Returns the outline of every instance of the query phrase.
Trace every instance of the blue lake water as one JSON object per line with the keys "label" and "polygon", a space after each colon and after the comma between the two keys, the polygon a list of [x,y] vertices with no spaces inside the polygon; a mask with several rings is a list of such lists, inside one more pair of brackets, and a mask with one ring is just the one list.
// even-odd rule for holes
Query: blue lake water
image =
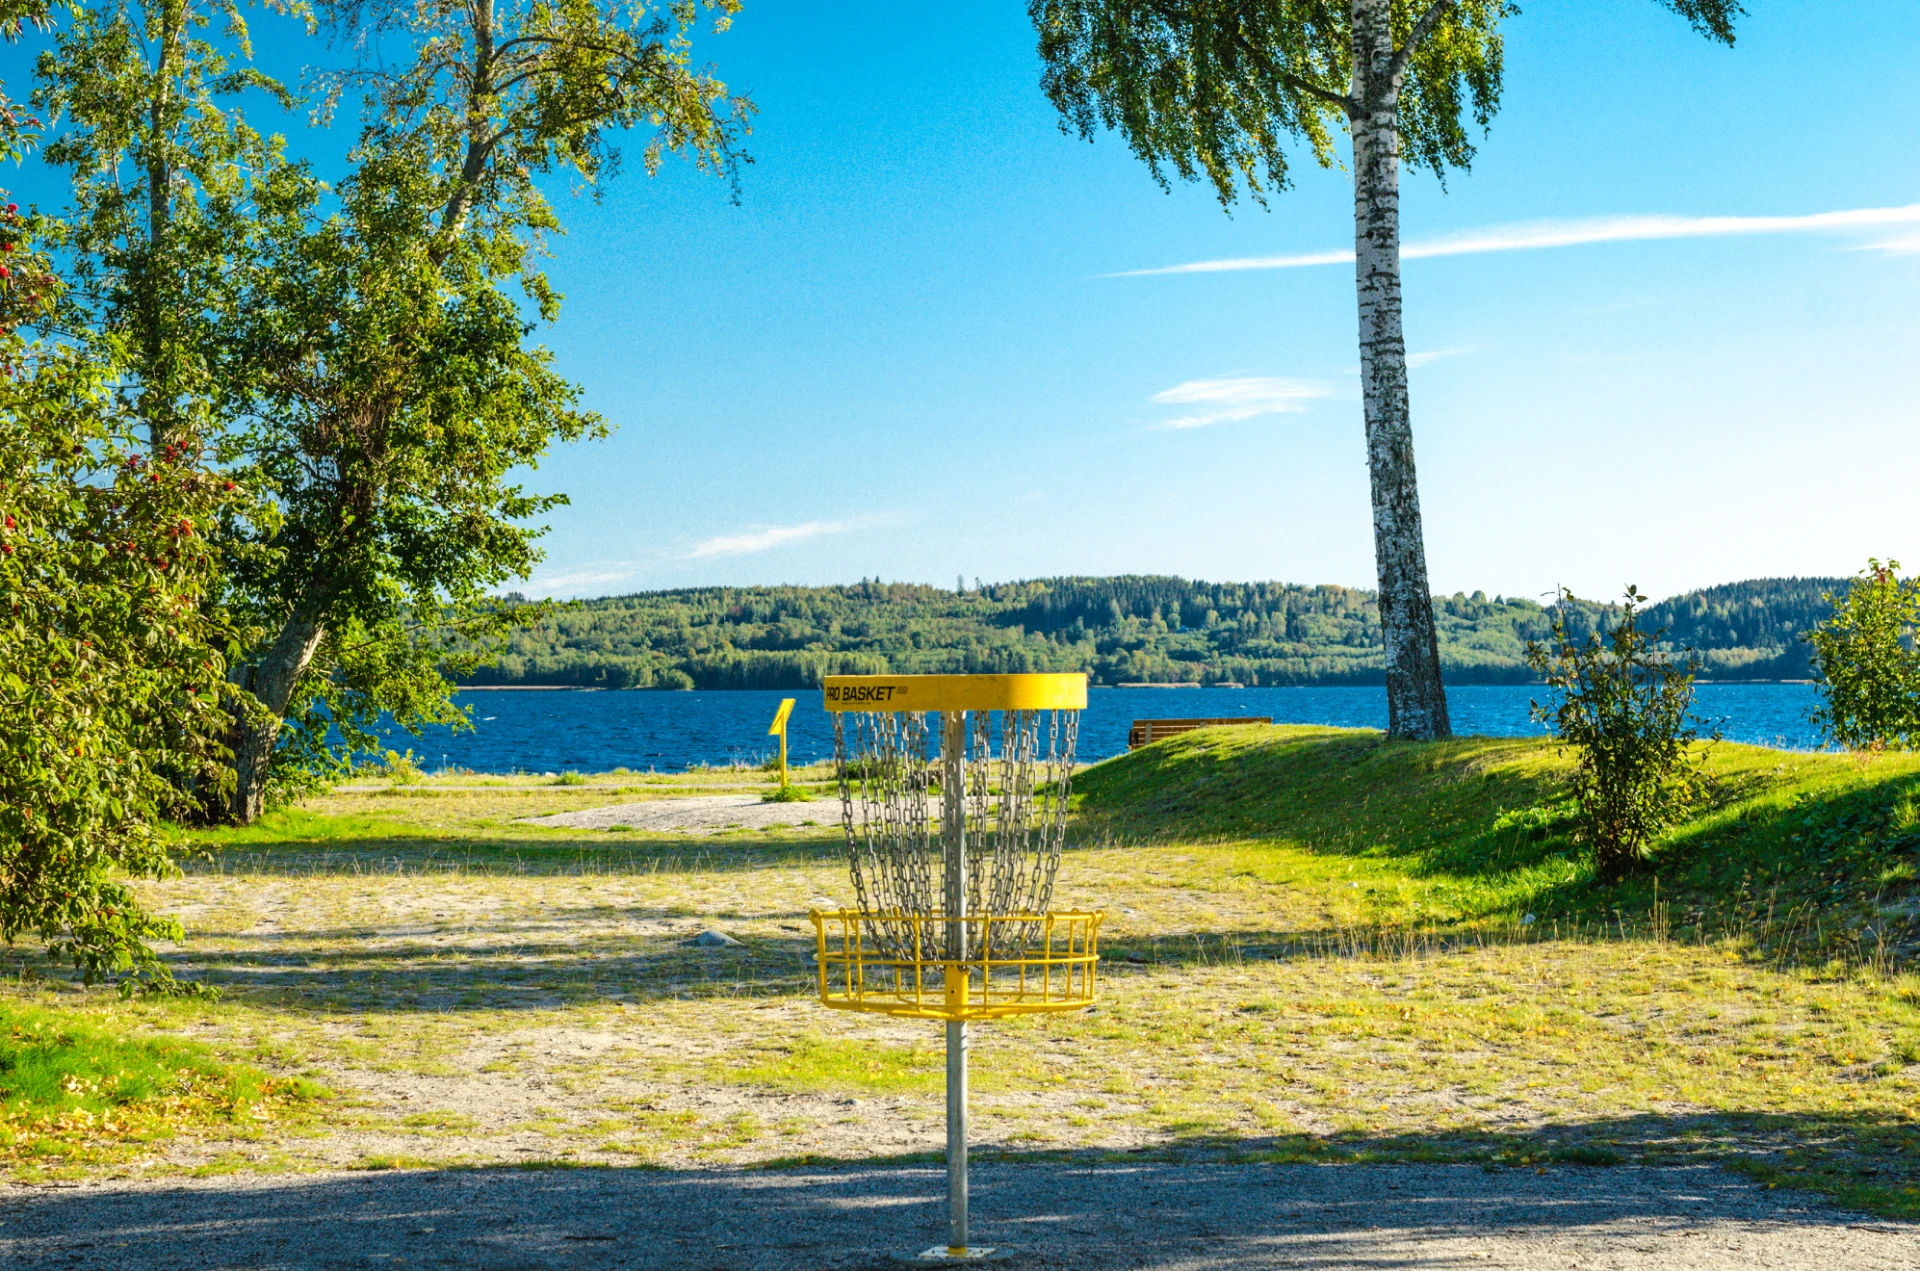
{"label": "blue lake water", "polygon": [[[684,769],[691,765],[759,761],[775,748],[765,731],[782,697],[797,700],[789,728],[790,760],[802,763],[831,757],[832,729],[818,690],[681,692],[520,690],[464,692],[458,700],[469,709],[476,729],[459,735],[437,728],[416,739],[396,730],[389,744],[411,750],[429,771],[451,766],[491,773]],[[1125,752],[1128,726],[1134,718],[1270,716],[1277,722],[1384,728],[1387,707],[1383,688],[1335,688],[1159,689],[1094,688],[1081,722],[1079,757],[1090,761]],[[1815,749],[1821,743],[1805,717],[1817,699],[1814,687],[1803,684],[1706,684],[1697,687],[1696,713],[1705,725],[1719,728],[1729,740],[1793,749]],[[1452,723],[1456,734],[1539,735],[1547,730],[1529,720],[1529,702],[1544,693],[1538,686],[1460,686],[1447,689]]]}

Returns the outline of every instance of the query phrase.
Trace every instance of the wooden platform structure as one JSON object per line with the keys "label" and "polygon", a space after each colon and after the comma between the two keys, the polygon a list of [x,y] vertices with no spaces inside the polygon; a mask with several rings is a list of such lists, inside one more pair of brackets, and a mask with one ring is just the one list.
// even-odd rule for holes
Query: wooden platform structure
{"label": "wooden platform structure", "polygon": [[1271,725],[1272,717],[1219,717],[1214,718],[1156,719],[1137,719],[1132,722],[1129,733],[1128,746],[1130,751],[1171,736],[1201,728],[1225,725]]}

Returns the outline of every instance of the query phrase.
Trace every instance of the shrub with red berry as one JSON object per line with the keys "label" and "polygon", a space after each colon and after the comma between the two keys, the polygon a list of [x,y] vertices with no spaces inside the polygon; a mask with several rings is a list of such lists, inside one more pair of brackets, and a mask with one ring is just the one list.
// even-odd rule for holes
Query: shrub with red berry
{"label": "shrub with red berry", "polygon": [[176,444],[150,460],[135,453],[133,430],[115,415],[110,368],[79,349],[30,342],[8,329],[0,337],[8,373],[0,376],[0,939],[35,939],[90,981],[123,976],[125,988],[178,989],[149,942],[180,937],[178,922],[144,913],[126,879],[165,876],[174,870],[158,820],[181,809],[182,792],[216,786],[225,773],[219,739],[230,718],[223,706],[226,637],[206,600],[216,577],[213,548],[193,527],[210,523],[238,493],[204,470],[193,446]]}

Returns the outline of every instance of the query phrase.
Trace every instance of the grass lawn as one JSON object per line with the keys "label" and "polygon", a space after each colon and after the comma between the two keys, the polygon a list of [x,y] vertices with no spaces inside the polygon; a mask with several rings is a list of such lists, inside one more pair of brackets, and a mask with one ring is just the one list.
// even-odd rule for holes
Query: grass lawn
{"label": "grass lawn", "polygon": [[[1657,870],[1620,887],[1599,887],[1571,841],[1551,743],[1477,738],[1415,748],[1350,730],[1245,727],[1187,734],[1079,774],[1077,827],[1055,904],[1106,909],[1102,1003],[1089,1014],[982,1025],[975,1031],[975,1136],[984,1151],[1223,1159],[1474,1159],[1496,1168],[1716,1159],[1774,1183],[1812,1186],[1889,1216],[1920,1216],[1920,889],[1920,759],[1798,755],[1725,744],[1713,749],[1714,800],[1664,843]],[[12,967],[0,1007],[7,1163],[19,1174],[514,1163],[687,1165],[901,1157],[938,1151],[943,1133],[939,1026],[825,1011],[811,1001],[809,909],[850,900],[831,801],[820,825],[704,837],[530,828],[520,818],[652,797],[764,788],[758,773],[362,782],[237,831],[200,835],[184,876],[146,891],[190,931],[175,963],[224,990],[220,1002],[126,1002]],[[60,1115],[44,1078],[22,1095],[21,1028],[72,1036],[72,1072],[135,1074],[112,1113],[143,1128],[118,1140],[75,1121],[57,1140],[29,1130]],[[686,943],[710,926],[743,942],[715,950]],[[158,1070],[194,1071],[191,1097]]]}

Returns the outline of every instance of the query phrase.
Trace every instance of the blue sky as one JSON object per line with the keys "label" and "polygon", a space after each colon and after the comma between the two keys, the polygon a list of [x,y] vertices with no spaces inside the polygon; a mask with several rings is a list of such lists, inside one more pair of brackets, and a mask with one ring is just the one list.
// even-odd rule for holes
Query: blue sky
{"label": "blue sky", "polygon": [[[1115,136],[1090,144],[1062,134],[1044,97],[1024,6],[749,2],[732,30],[699,50],[760,107],[737,207],[723,183],[673,163],[651,181],[633,164],[596,202],[568,202],[553,275],[568,299],[560,323],[541,335],[617,434],[554,454],[529,484],[569,492],[528,591],[572,597],[711,583],[1002,580],[1060,573],[1143,573],[1373,585],[1350,265],[1138,273],[1196,262],[1337,254],[1351,247],[1350,183],[1300,157],[1295,190],[1226,215],[1204,187],[1160,189]],[[1910,0],[1824,5],[1754,0],[1737,49],[1710,45],[1648,0],[1532,5],[1509,25],[1505,103],[1470,173],[1406,178],[1405,241],[1455,249],[1407,261],[1405,283],[1416,442],[1434,588],[1537,596],[1560,584],[1604,596],[1630,581],[1657,595],[1753,575],[1852,573],[1872,554],[1920,562],[1910,488],[1920,453],[1920,31]]]}

